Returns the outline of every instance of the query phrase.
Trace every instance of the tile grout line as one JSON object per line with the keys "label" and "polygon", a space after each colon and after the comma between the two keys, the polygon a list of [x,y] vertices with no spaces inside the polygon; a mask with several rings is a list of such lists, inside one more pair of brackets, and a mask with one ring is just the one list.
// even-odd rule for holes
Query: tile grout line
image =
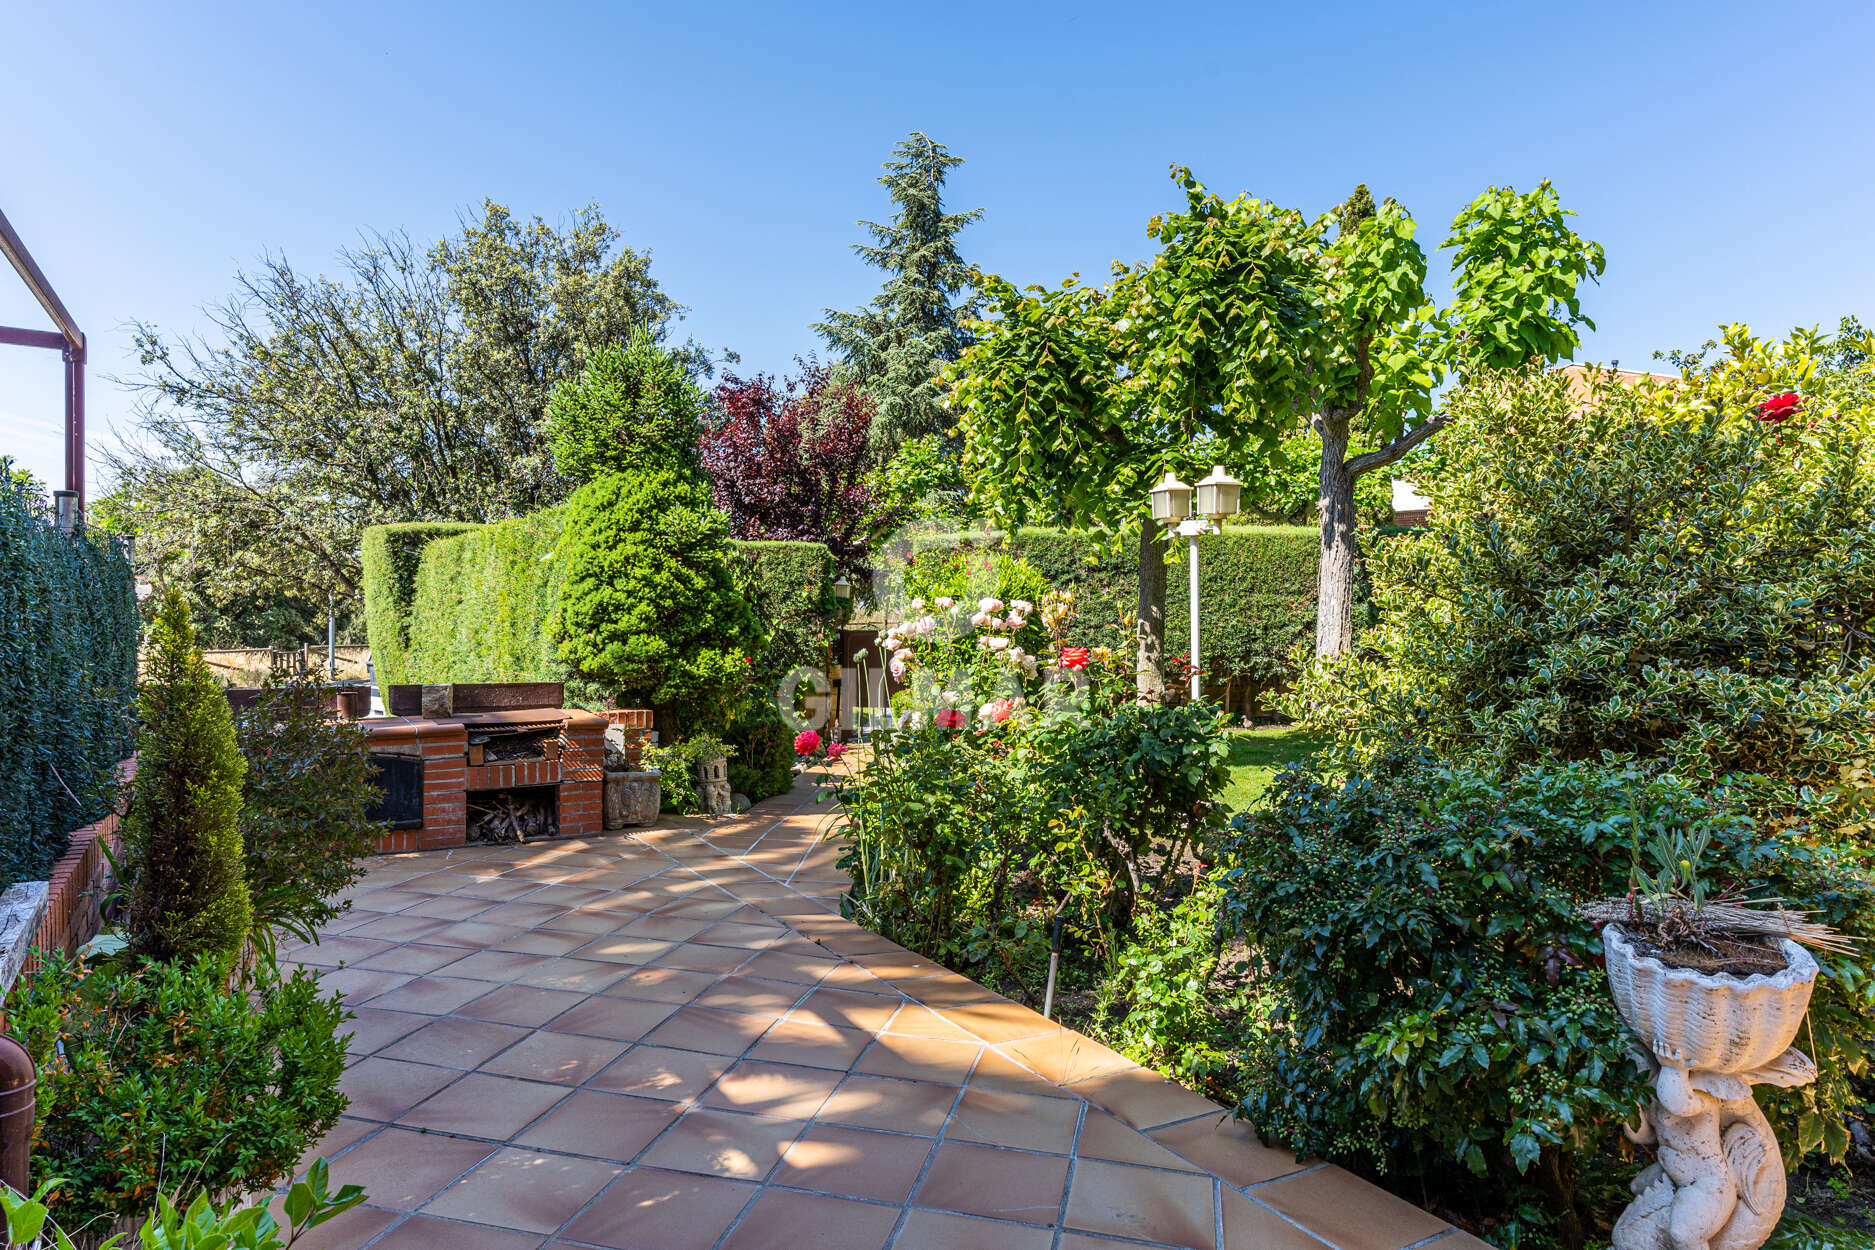
{"label": "tile grout line", "polygon": [[1080,1141],[1085,1125],[1089,1104],[1083,1098],[1077,1111],[1076,1123],[1069,1147],[1069,1158],[1055,1222],[1054,1235],[1051,1244],[1054,1250],[1058,1250],[1066,1233],[1066,1216],[1080,1156]]}
{"label": "tile grout line", "polygon": [[[898,1204],[844,1194],[843,1199],[877,1207],[897,1206],[899,1211],[888,1245],[902,1236],[919,1189],[925,1183],[945,1142],[959,1140],[950,1136],[957,1126],[964,1098],[983,1063],[983,1053],[990,1050],[1050,1089],[1050,1094],[1077,1100],[1075,1131],[1066,1158],[1068,1159],[1052,1244],[1058,1247],[1065,1236],[1067,1204],[1080,1157],[1080,1140],[1084,1132],[1089,1102],[1069,1085],[1043,1077],[1030,1065],[1006,1053],[999,1046],[1030,1039],[1012,1039],[1011,1043],[996,1044],[970,1024],[954,1018],[949,1008],[927,1002],[915,983],[920,980],[935,982],[943,974],[935,971],[929,978],[899,978],[891,980],[856,961],[868,952],[849,954],[827,943],[835,938],[846,939],[849,946],[853,937],[876,937],[793,884],[825,836],[823,831],[801,831],[805,843],[785,881],[744,857],[766,843],[772,847],[796,831],[786,826],[808,805],[808,799],[768,823],[740,853],[712,844],[705,832],[682,828],[660,831],[667,835],[654,842],[628,830],[620,843],[633,848],[628,854],[594,848],[590,840],[581,840],[581,845],[543,858],[504,859],[496,852],[455,862],[456,851],[445,852],[440,865],[422,871],[411,871],[376,888],[424,896],[330,935],[336,941],[378,922],[396,917],[442,922],[406,937],[380,938],[357,933],[360,942],[387,943],[385,949],[350,962],[340,959],[331,971],[356,971],[405,978],[358,1003],[360,1008],[368,1008],[376,999],[390,995],[404,985],[427,977],[477,981],[487,985],[471,1002],[508,987],[525,984],[511,979],[506,981],[485,981],[482,977],[448,978],[447,968],[479,953],[518,954],[550,963],[556,959],[579,958],[578,950],[622,932],[648,918],[667,916],[675,920],[686,906],[705,904],[701,915],[682,917],[702,924],[695,932],[678,939],[646,938],[647,941],[669,942],[669,947],[656,958],[664,958],[686,945],[720,951],[737,950],[743,957],[723,971],[649,963],[612,965],[625,971],[601,989],[580,990],[580,1000],[540,1024],[525,1025],[526,1031],[467,1070],[421,1060],[392,1060],[384,1053],[430,1025],[453,1019],[474,1020],[474,1017],[459,1017],[456,1009],[440,1013],[408,1012],[396,1006],[372,1008],[374,1010],[423,1017],[408,1033],[398,1035],[367,1052],[359,1052],[352,1064],[372,1057],[456,1073],[441,1087],[421,1099],[413,1107],[456,1087],[464,1076],[479,1073],[504,1078],[507,1074],[487,1073],[484,1066],[543,1032],[555,1032],[554,1022],[600,997],[651,1003],[628,995],[613,995],[608,992],[627,977],[647,969],[706,972],[713,977],[705,989],[675,1003],[657,1002],[670,1008],[670,1016],[697,1005],[697,1001],[721,986],[730,977],[745,976],[778,988],[783,983],[800,991],[789,1006],[776,1015],[733,1056],[718,1056],[705,1051],[690,1052],[727,1060],[727,1066],[690,1099],[678,1102],[675,1116],[628,1160],[602,1159],[574,1151],[520,1146],[514,1140],[563,1108],[572,1095],[583,1092],[603,1092],[611,1096],[633,1097],[622,1090],[590,1091],[589,1080],[570,1085],[515,1075],[512,1079],[556,1087],[562,1091],[560,1099],[503,1141],[424,1129],[489,1148],[484,1158],[444,1184],[425,1201],[434,1201],[503,1149],[523,1149],[556,1157],[569,1157],[618,1167],[619,1171],[551,1234],[566,1240],[566,1229],[635,1167],[642,1166],[639,1161],[761,1045],[780,1023],[795,1018],[807,1000],[822,989],[872,994],[897,1002],[889,1015],[880,1025],[862,1030],[868,1037],[841,1073],[828,1095],[817,1102],[817,1109],[805,1117],[777,1115],[770,1118],[798,1119],[803,1125],[756,1182],[750,1198],[717,1244],[725,1242],[743,1223],[759,1198],[772,1189],[799,1193],[821,1192],[775,1182],[773,1176],[803,1135],[820,1123],[819,1114],[832,1097],[858,1074],[857,1067],[876,1051],[889,1048],[883,1042],[894,1022],[915,1002],[950,1027],[961,1031],[965,1040],[979,1047],[970,1072],[959,1087],[906,1199]],[[1221,1108],[1139,1129],[1128,1120],[1115,1116],[1124,1130],[1139,1136],[1209,1176],[1213,1184],[1214,1236],[1223,1247],[1222,1193],[1226,1185],[1244,1195],[1256,1206],[1321,1242],[1321,1235],[1251,1192],[1330,1166],[1322,1162],[1250,1186],[1235,1186],[1183,1153],[1152,1135],[1167,1129],[1229,1114]],[[751,975],[744,970],[763,954],[797,942],[816,948],[831,959],[827,970],[809,984]],[[662,864],[658,870],[635,876],[630,886],[582,887],[575,880],[555,879],[551,874],[556,858],[572,855],[597,856],[601,862],[563,865],[567,878],[581,873],[614,873],[623,877],[651,864]],[[431,951],[458,951],[456,958],[425,972],[404,973],[395,969],[364,968],[365,963],[394,959],[401,953],[424,948],[426,959]],[[434,934],[459,925],[486,924],[515,928],[513,936],[479,945],[427,940]],[[555,954],[534,951],[503,952],[500,947],[538,934],[554,933],[557,941],[574,935],[586,938],[581,944]],[[779,936],[738,941],[726,934],[714,942],[707,940],[711,929],[728,923],[780,930]],[[456,898],[481,904],[460,916],[433,916],[410,912],[434,900]],[[549,927],[576,913],[617,919],[609,933],[582,929],[555,930]],[[570,1036],[624,1044],[624,1049],[597,1070],[602,1072],[640,1047],[656,1045],[644,1039],[659,1026],[654,1024],[644,1035],[629,1041],[596,1034],[571,1033]],[[336,1160],[351,1154],[366,1142],[383,1135],[385,1129],[395,1127],[412,1132],[411,1126],[398,1124],[395,1120],[373,1121],[357,1116],[371,1126],[366,1133],[332,1156]],[[525,913],[514,920],[479,920],[508,905],[547,907],[552,911],[528,924]],[[633,890],[649,896],[635,901],[653,904],[648,911],[593,906],[609,894],[621,895]],[[469,881],[444,893],[433,893],[420,884],[423,878],[453,872]],[[525,886],[519,893],[495,898],[457,892],[488,888],[488,882],[509,882]],[[394,1220],[365,1243],[374,1245],[419,1212],[399,1212]],[[1455,1236],[1456,1230],[1448,1227],[1401,1250],[1417,1250]],[[780,888],[772,897],[747,898],[738,893],[738,884]],[[1177,1175],[1180,1169],[1120,1160],[1118,1166]],[[803,958],[811,964],[821,956],[791,951],[796,965],[780,964],[774,971],[797,970]],[[544,891],[598,890],[598,896],[568,899]],[[922,1138],[922,1134],[900,1133],[890,1129],[845,1126],[854,1131]],[[466,1227],[495,1227],[443,1216],[425,1216]],[[1050,1152],[984,1143],[985,1146],[1043,1156]],[[921,1083],[916,1077],[865,1074],[877,1079]],[[719,1109],[736,1116],[763,1116],[769,1113],[749,1112],[737,1107]],[[1028,1224],[998,1217],[979,1217],[993,1223],[1035,1227]],[[889,950],[870,952],[885,958],[905,949],[886,941]],[[847,968],[866,974],[863,987],[846,974]],[[787,1067],[829,1072],[809,1065],[777,1060]],[[1130,1245],[1158,1244],[1114,1235]],[[709,906],[729,905],[729,910],[711,916]],[[316,954],[317,943],[302,946],[298,953]],[[508,876],[512,871],[549,874],[548,876]],[[843,984],[829,985],[829,978],[842,976]],[[556,986],[527,986],[555,993]],[[819,1022],[842,1028],[824,1015]],[[920,962],[929,962],[915,952],[906,952]],[[673,849],[699,852],[695,854],[673,854]],[[730,866],[723,871],[709,871],[715,865]],[[675,1170],[685,1175],[714,1176]],[[734,1005],[717,1010],[738,1011]],[[766,1012],[742,1012],[749,1015],[765,1015]],[[1136,1065],[1126,1070],[1146,1071]]]}
{"label": "tile grout line", "polygon": [[980,1049],[963,1081],[959,1086],[944,1121],[933,1138],[925,1160],[913,1182],[902,1205],[900,1215],[888,1236],[885,1245],[888,1249],[896,1243],[909,1219],[919,1192],[925,1183],[946,1140],[946,1134],[986,1052],[985,1048]]}

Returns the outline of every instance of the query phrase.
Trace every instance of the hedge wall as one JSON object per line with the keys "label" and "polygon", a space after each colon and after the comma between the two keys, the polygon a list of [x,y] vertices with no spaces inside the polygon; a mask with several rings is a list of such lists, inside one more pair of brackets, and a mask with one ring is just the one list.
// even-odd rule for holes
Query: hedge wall
{"label": "hedge wall", "polygon": [[132,706],[135,700],[139,625],[132,567],[125,547],[107,537],[83,531],[69,537],[58,530],[37,496],[0,478],[0,889],[16,880],[43,879],[65,849],[70,831],[107,813],[113,798],[113,766],[132,749]]}
{"label": "hedge wall", "polygon": [[417,576],[424,553],[430,543],[483,528],[477,524],[446,522],[420,522],[369,527],[364,533],[361,548],[367,633],[374,671],[382,684],[408,683],[411,610],[414,601]]}
{"label": "hedge wall", "polygon": [[746,561],[748,580],[760,619],[770,632],[770,642],[752,677],[752,695],[731,719],[724,740],[731,748],[729,778],[733,789],[755,800],[788,790],[793,780],[793,728],[781,719],[773,693],[789,671],[798,665],[826,671],[838,628],[839,608],[832,589],[834,570],[832,553],[824,544],[782,541],[739,541],[734,544]]}
{"label": "hedge wall", "polygon": [[[1246,713],[1259,712],[1263,696],[1288,680],[1291,649],[1313,637],[1320,538],[1315,527],[1230,525],[1221,534],[1200,538],[1202,640],[1209,682],[1221,688],[1233,708]],[[1009,537],[1009,549],[1037,568],[1053,587],[1075,592],[1083,632],[1090,643],[1124,644],[1123,625],[1137,607],[1137,536],[1129,535],[1116,549],[1085,533],[1027,527]],[[1188,652],[1188,559],[1182,539],[1167,551],[1167,652],[1175,655]],[[914,551],[995,545],[1005,540],[1002,533],[978,531],[920,536]],[[1366,596],[1357,586],[1357,620]]]}
{"label": "hedge wall", "polygon": [[[562,510],[555,508],[489,525],[419,524],[374,527],[366,531],[363,547],[367,625],[377,679],[383,684],[459,681],[570,681],[575,698],[594,697],[558,658],[546,632],[548,620],[558,601],[561,571],[554,556],[562,524]],[[831,588],[831,554],[823,544],[791,542],[736,542],[735,547],[745,556],[756,606],[775,634],[765,666],[822,663],[837,619]]]}

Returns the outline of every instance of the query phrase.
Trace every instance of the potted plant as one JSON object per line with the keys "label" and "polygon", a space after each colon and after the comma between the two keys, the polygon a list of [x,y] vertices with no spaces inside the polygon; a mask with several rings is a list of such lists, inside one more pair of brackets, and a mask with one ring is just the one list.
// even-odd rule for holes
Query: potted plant
{"label": "potted plant", "polygon": [[1629,895],[1584,906],[1587,918],[1602,923],[1606,970],[1618,1012],[1640,1042],[1636,1057],[1653,1073],[1654,1100],[1628,1135],[1638,1144],[1657,1146],[1657,1159],[1632,1182],[1636,1197],[1615,1225],[1614,1250],[1676,1250],[1694,1245],[1719,1250],[1754,1250],[1772,1234],[1785,1204],[1786,1179],[1776,1138],[1752,1094],[1752,1085],[1802,1086],[1817,1076],[1812,1059],[1793,1047],[1820,969],[1805,946],[1844,950],[1848,940],[1769,899],[1751,902],[1734,893],[1711,896],[1697,869],[1711,832],[1662,834],[1641,854],[1639,846]]}

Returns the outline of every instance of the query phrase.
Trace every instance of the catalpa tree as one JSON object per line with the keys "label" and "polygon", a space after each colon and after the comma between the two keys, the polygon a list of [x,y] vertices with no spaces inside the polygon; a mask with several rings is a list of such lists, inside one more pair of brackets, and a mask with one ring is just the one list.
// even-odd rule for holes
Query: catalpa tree
{"label": "catalpa tree", "polygon": [[[1324,654],[1348,650],[1355,562],[1354,487],[1360,477],[1397,461],[1440,427],[1431,396],[1450,374],[1572,356],[1582,323],[1576,288],[1603,271],[1602,249],[1574,235],[1549,183],[1526,193],[1494,187],[1469,204],[1453,223],[1455,299],[1440,310],[1424,294],[1427,263],[1410,215],[1391,199],[1376,205],[1363,187],[1333,212],[1316,218],[1244,195],[1225,201],[1177,167],[1186,208],[1151,220],[1148,231],[1162,250],[1142,266],[1115,265],[1113,281],[1101,288],[1018,289],[994,277],[981,283],[996,315],[950,375],[976,496],[993,514],[1014,524],[1032,519],[1109,532],[1140,524],[1139,656],[1142,694],[1156,690],[1163,638],[1163,559],[1148,515],[1147,492],[1157,475],[1214,455],[1242,470],[1277,452],[1283,436],[1306,427],[1323,442],[1319,503],[1322,536],[1317,651]],[[1375,449],[1351,454],[1356,436]]]}

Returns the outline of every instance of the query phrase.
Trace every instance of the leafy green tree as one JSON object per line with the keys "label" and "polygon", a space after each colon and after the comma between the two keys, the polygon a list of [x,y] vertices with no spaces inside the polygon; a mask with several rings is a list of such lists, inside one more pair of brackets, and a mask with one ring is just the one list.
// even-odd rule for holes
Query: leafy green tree
{"label": "leafy green tree", "polygon": [[[1598,278],[1606,264],[1601,246],[1577,237],[1547,180],[1529,192],[1490,187],[1460,212],[1442,248],[1453,248],[1454,302],[1442,311],[1427,302],[1423,287],[1427,266],[1412,217],[1392,199],[1376,206],[1364,185],[1334,213],[1312,224],[1307,240],[1317,272],[1311,277],[1313,313],[1299,351],[1311,366],[1265,393],[1264,403],[1303,412],[1322,445],[1319,509],[1323,548],[1318,601],[1316,653],[1343,653],[1351,648],[1356,523],[1355,486],[1360,477],[1393,464],[1444,426],[1445,417],[1431,415],[1432,392],[1450,368],[1460,373],[1570,358],[1579,342],[1576,326],[1594,324],[1581,314],[1577,293],[1581,280]],[[1293,246],[1291,237],[1265,235],[1253,225],[1242,241],[1252,248]],[[1378,446],[1356,455],[1350,445],[1358,430]]]}
{"label": "leafy green tree", "polygon": [[247,941],[251,918],[239,821],[246,764],[237,746],[228,701],[198,650],[186,603],[174,589],[167,591],[149,635],[147,666],[140,699],[139,770],[125,824],[129,884],[126,929],[133,948],[150,959],[171,960],[206,955],[233,961]]}
{"label": "leafy green tree", "polygon": [[603,476],[575,491],[567,503],[559,557],[566,561],[561,602],[548,626],[563,659],[573,670],[613,690],[632,705],[651,707],[667,744],[691,728],[717,729],[743,686],[762,641],[756,618],[736,579],[726,518],[712,505],[707,487],[694,478],[663,471]]}
{"label": "leafy green tree", "polygon": [[626,343],[640,327],[659,335],[681,311],[652,279],[648,255],[623,247],[595,205],[581,211],[567,230],[520,220],[490,201],[479,220],[425,250],[403,234],[375,235],[361,248],[340,252],[340,277],[312,277],[272,254],[254,271],[237,274],[234,297],[209,311],[216,330],[208,339],[173,338],[139,324],[139,438],[110,454],[120,486],[119,527],[137,535],[140,562],[201,587],[202,597],[230,609],[248,603],[355,604],[360,583],[359,536],[369,524],[418,520],[488,521],[531,511],[562,499],[568,487],[552,463],[543,417],[555,384],[580,374],[596,351]]}
{"label": "leafy green tree", "polygon": [[[1186,209],[1152,220],[1162,252],[1143,266],[1116,266],[1113,284],[1026,295],[993,278],[985,281],[1001,315],[959,367],[956,401],[965,414],[966,462],[982,497],[1000,513],[1052,508],[1063,524],[1106,529],[1139,510],[1152,478],[1210,446],[1253,484],[1286,432],[1306,426],[1322,443],[1318,504],[1323,546],[1317,614],[1317,653],[1345,652],[1352,641],[1357,480],[1400,459],[1444,425],[1431,411],[1432,393],[1447,374],[1571,355],[1582,318],[1575,293],[1582,278],[1600,275],[1602,249],[1575,236],[1549,184],[1527,193],[1492,187],[1454,221],[1455,301],[1440,311],[1424,296],[1425,260],[1412,218],[1393,200],[1376,204],[1363,186],[1335,211],[1316,219],[1245,195],[1226,202],[1178,167]],[[1157,667],[1149,637],[1161,628],[1163,575],[1148,569],[1150,543],[1141,543],[1141,667]],[[1356,433],[1375,449],[1353,455]]]}
{"label": "leafy green tree", "polygon": [[692,379],[687,363],[658,343],[651,333],[640,327],[624,347],[608,346],[597,351],[577,377],[563,378],[554,389],[547,408],[547,426],[556,470],[573,482],[584,483],[608,473],[669,470],[683,475],[700,472],[699,442],[710,400]]}
{"label": "leafy green tree", "polygon": [[1209,196],[1183,171],[1176,171],[1190,191],[1188,212],[1153,219],[1148,233],[1162,244],[1154,261],[1139,267],[1118,266],[1113,284],[1091,289],[1072,277],[1057,290],[1019,289],[995,276],[981,279],[995,313],[953,372],[965,467],[976,501],[1010,525],[1034,521],[1109,533],[1137,524],[1139,561],[1136,664],[1141,695],[1154,698],[1163,688],[1165,566],[1163,548],[1149,512],[1147,492],[1167,467],[1190,473],[1200,453],[1238,464],[1266,452],[1295,420],[1294,412],[1260,402],[1268,390],[1298,387],[1306,363],[1295,350],[1312,312],[1304,293],[1307,263],[1302,247],[1246,252],[1235,245],[1229,214],[1248,214],[1271,238],[1303,234],[1299,217],[1246,199],[1227,206]]}
{"label": "leafy green tree", "polygon": [[964,161],[922,133],[915,132],[898,144],[879,181],[886,187],[897,210],[891,224],[861,222],[876,242],[853,246],[863,260],[889,275],[883,289],[868,306],[852,313],[826,309],[826,321],[814,327],[880,403],[872,431],[874,445],[888,449],[922,435],[949,434],[954,420],[945,407],[938,376],[972,341],[967,327],[976,310],[971,271],[958,253],[955,237],[983,211],[945,213],[942,192],[948,171]]}

